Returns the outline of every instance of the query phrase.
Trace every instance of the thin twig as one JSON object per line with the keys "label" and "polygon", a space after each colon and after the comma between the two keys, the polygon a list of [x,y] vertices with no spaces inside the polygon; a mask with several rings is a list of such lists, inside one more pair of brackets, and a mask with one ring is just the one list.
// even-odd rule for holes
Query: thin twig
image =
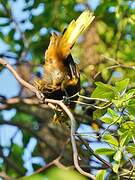
{"label": "thin twig", "polygon": [[101,58],[104,60],[105,59],[111,62],[113,62],[118,65],[120,65],[119,61],[116,60],[116,59],[109,57],[105,55],[101,55]]}
{"label": "thin twig", "polygon": [[104,106],[98,106],[91,104],[79,101],[70,101],[72,102],[83,105],[90,107],[93,107],[97,109],[104,109],[108,107],[112,104],[112,102],[108,103]]}
{"label": "thin twig", "polygon": [[[105,56],[106,59],[108,60],[112,59],[111,60],[115,62],[115,64],[107,67],[104,69],[109,70],[117,68],[121,68],[119,67],[127,69],[135,70],[135,65],[127,65],[117,62],[116,59]],[[93,79],[96,79],[98,75],[99,76],[102,72],[103,71],[100,71],[96,73]]]}
{"label": "thin twig", "polygon": [[79,94],[78,96],[83,99],[89,100],[92,101],[90,100],[95,100],[105,102],[110,102],[106,99],[98,98],[87,97]]}
{"label": "thin twig", "polygon": [[40,168],[36,170],[33,174],[33,175],[36,174],[40,173],[44,171],[50,167],[54,165],[59,168],[62,169],[67,170],[68,168],[61,163],[60,163],[59,159],[60,161],[60,157],[58,157],[43,167]]}
{"label": "thin twig", "polygon": [[91,147],[89,145],[87,141],[80,136],[79,135],[77,136],[87,149],[90,153],[91,154],[94,156],[105,165],[107,166],[107,167],[112,169],[112,165],[108,162],[103,159],[97,154],[95,154],[95,153]]}
{"label": "thin twig", "polygon": [[87,97],[80,94],[79,93],[78,91],[77,93],[71,96],[65,98],[67,99],[71,99],[77,96],[83,99],[91,101],[95,100],[105,102],[110,102],[106,99],[98,98]]}

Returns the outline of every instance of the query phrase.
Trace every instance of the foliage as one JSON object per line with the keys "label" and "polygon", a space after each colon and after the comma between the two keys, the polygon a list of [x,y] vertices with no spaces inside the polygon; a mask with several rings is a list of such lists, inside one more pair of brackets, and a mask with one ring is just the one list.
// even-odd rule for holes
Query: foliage
{"label": "foliage", "polygon": [[[114,173],[118,173],[119,166],[120,167],[125,164],[127,158],[129,158],[129,152],[133,158],[134,154],[134,147],[128,147],[131,141],[135,142],[134,141],[135,134],[134,127],[135,129],[134,117],[133,119],[134,114],[134,110],[132,109],[134,105],[130,108],[129,104],[133,104],[132,103],[134,96],[135,89],[129,90],[127,90],[129,79],[125,79],[115,83],[115,87],[108,84],[98,83],[97,82],[97,86],[92,95],[92,97],[99,98],[105,98],[109,100],[109,107],[106,108],[106,112],[103,116],[99,117],[100,120],[104,123],[105,123],[109,124],[107,128],[101,133],[101,140],[104,141],[110,145],[111,149],[104,149],[106,148],[96,150],[96,153],[101,154],[105,154],[108,156],[112,156],[112,163],[114,160],[113,169]],[[114,96],[102,96],[99,86],[100,86],[102,90],[103,89],[105,95],[109,88],[113,91]],[[113,133],[108,133],[109,127],[110,129],[112,125],[116,125],[116,129],[115,134]],[[110,106],[110,101],[111,103],[111,109]]]}
{"label": "foliage", "polygon": [[88,179],[84,177],[78,173],[72,170],[64,170],[54,167],[56,168],[52,167],[54,168],[50,168],[50,170],[45,173],[32,175],[28,177],[21,178],[20,180],[31,180],[35,179],[33,180],[42,179],[40,180],[44,179],[43,180],[47,178],[47,179],[56,180],[63,179],[67,180],[71,179],[78,180],[84,180]]}

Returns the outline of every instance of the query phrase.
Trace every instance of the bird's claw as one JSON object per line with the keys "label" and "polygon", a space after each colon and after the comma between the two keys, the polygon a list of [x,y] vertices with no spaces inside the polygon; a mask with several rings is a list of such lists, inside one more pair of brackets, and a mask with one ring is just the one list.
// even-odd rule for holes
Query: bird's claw
{"label": "bird's claw", "polygon": [[63,100],[64,104],[70,105],[69,104],[71,103],[70,99],[66,96],[63,96]]}
{"label": "bird's claw", "polygon": [[45,100],[45,98],[44,94],[38,91],[36,94],[37,97],[42,104]]}

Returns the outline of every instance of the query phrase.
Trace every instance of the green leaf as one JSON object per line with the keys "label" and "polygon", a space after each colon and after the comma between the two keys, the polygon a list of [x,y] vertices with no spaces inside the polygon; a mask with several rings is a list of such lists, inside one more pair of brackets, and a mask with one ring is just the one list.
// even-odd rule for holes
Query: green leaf
{"label": "green leaf", "polygon": [[113,158],[115,161],[120,161],[122,157],[122,153],[119,149],[115,154]]}
{"label": "green leaf", "polygon": [[129,89],[126,94],[127,98],[131,98],[135,93],[135,89]]}
{"label": "green leaf", "polygon": [[115,122],[117,118],[118,120],[119,116],[117,112],[110,108],[108,108],[107,111],[107,115],[106,115],[102,117],[101,118],[102,121],[109,124]]}
{"label": "green leaf", "polygon": [[115,150],[114,149],[106,148],[98,148],[100,149],[96,149],[95,153],[97,154],[106,155],[111,155],[115,153]]}
{"label": "green leaf", "polygon": [[93,98],[104,98],[110,100],[114,98],[115,94],[114,93],[114,89],[111,85],[102,83],[100,82],[98,82],[96,83],[97,87],[96,88],[93,92],[91,96]]}
{"label": "green leaf", "polygon": [[21,180],[43,180],[47,179],[45,175],[39,174],[34,174],[36,175],[26,176],[25,177],[18,179]]}
{"label": "green leaf", "polygon": [[122,147],[126,145],[127,145],[130,140],[131,136],[131,133],[126,132],[124,133],[120,136],[120,146]]}
{"label": "green leaf", "polygon": [[115,89],[121,94],[125,93],[126,89],[127,91],[128,82],[129,84],[129,79],[127,79],[129,78],[125,79],[115,83]]}
{"label": "green leaf", "polygon": [[116,99],[112,100],[112,101],[115,105],[115,106],[119,108],[122,107],[127,107],[130,101],[130,100],[134,94],[135,92],[135,90],[133,89],[131,90],[130,90],[121,97],[119,97]]}
{"label": "green leaf", "polygon": [[96,109],[93,113],[93,119],[96,120],[103,116],[106,112],[106,109]]}
{"label": "green leaf", "polygon": [[122,96],[123,97],[119,97],[116,99],[112,100],[112,101],[115,105],[115,106],[119,108],[122,107],[126,107],[127,106],[135,91],[134,90],[130,91],[132,90],[129,91]]}
{"label": "green leaf", "polygon": [[111,74],[111,72],[106,68],[104,68],[101,73],[102,73],[102,76],[105,81],[107,81]]}
{"label": "green leaf", "polygon": [[60,169],[56,167],[52,168],[50,168],[45,174],[48,180],[64,180],[62,179],[67,180],[71,180],[69,179],[74,180],[87,180],[87,178],[82,175],[74,170],[66,170]]}
{"label": "green leaf", "polygon": [[113,171],[116,173],[118,173],[118,171],[120,164],[119,162],[115,162],[113,165]]}
{"label": "green leaf", "polygon": [[13,29],[11,30],[10,30],[9,34],[8,34],[11,40],[12,38],[13,40],[14,33],[15,35],[15,30]]}
{"label": "green leaf", "polygon": [[103,137],[103,140],[110,144],[111,144],[118,147],[118,143],[117,139],[113,137],[113,136],[109,134],[105,134]]}
{"label": "green leaf", "polygon": [[116,111],[115,111],[110,108],[108,108],[107,111],[109,115],[113,118],[119,117]]}
{"label": "green leaf", "polygon": [[126,121],[128,122],[123,123],[121,127],[121,128],[125,130],[125,131],[128,130],[128,134],[129,133],[133,132],[131,133],[135,134],[135,122],[131,121]]}
{"label": "green leaf", "polygon": [[104,180],[105,178],[106,170],[101,170],[97,173],[96,177],[96,180]]}
{"label": "green leaf", "polygon": [[134,106],[135,102],[133,101],[132,103],[132,99],[131,99],[135,93],[135,90],[133,89],[132,89],[130,90],[121,97],[116,98],[118,99],[113,99],[112,101],[116,107],[120,108],[121,107],[125,107],[129,108],[129,110],[133,111],[134,114],[134,108],[135,110]]}
{"label": "green leaf", "polygon": [[118,108],[124,107],[123,106],[123,100],[122,99],[118,99],[114,100],[113,98],[112,103]]}
{"label": "green leaf", "polygon": [[128,104],[127,107],[128,112],[134,116],[135,116],[135,99],[131,99]]}
{"label": "green leaf", "polygon": [[127,151],[135,156],[135,145],[134,144],[131,146],[127,146],[126,149]]}
{"label": "green leaf", "polygon": [[120,179],[119,175],[115,173],[114,175],[114,173],[110,173],[107,177],[108,177],[108,180],[120,180]]}
{"label": "green leaf", "polygon": [[101,121],[105,122],[103,123],[111,124],[113,121],[113,119],[108,117],[101,117],[101,119],[100,117]]}
{"label": "green leaf", "polygon": [[20,121],[24,123],[28,123],[30,125],[34,122],[36,122],[36,118],[33,116],[29,114],[26,114],[22,112],[17,112],[16,114],[12,119],[12,121],[17,122],[19,118],[19,122]]}
{"label": "green leaf", "polygon": [[35,174],[30,176],[26,176],[22,178],[18,179],[21,180],[71,180],[69,179],[74,180],[86,180],[88,179],[74,170],[66,170],[55,167],[51,167],[53,168],[50,168],[44,172],[41,173],[43,174]]}

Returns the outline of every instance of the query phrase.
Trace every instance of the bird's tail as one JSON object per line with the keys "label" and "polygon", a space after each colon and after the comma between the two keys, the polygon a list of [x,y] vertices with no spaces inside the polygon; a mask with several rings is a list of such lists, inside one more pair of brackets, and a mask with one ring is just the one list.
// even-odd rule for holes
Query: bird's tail
{"label": "bird's tail", "polygon": [[75,22],[75,20],[72,20],[68,27],[67,28],[67,29],[62,36],[59,41],[58,48],[60,52],[64,59],[70,54],[70,50],[76,41],[78,37],[82,32],[86,30],[86,29],[91,23],[94,19],[93,12],[92,14],[89,10],[85,10],[78,18]]}

